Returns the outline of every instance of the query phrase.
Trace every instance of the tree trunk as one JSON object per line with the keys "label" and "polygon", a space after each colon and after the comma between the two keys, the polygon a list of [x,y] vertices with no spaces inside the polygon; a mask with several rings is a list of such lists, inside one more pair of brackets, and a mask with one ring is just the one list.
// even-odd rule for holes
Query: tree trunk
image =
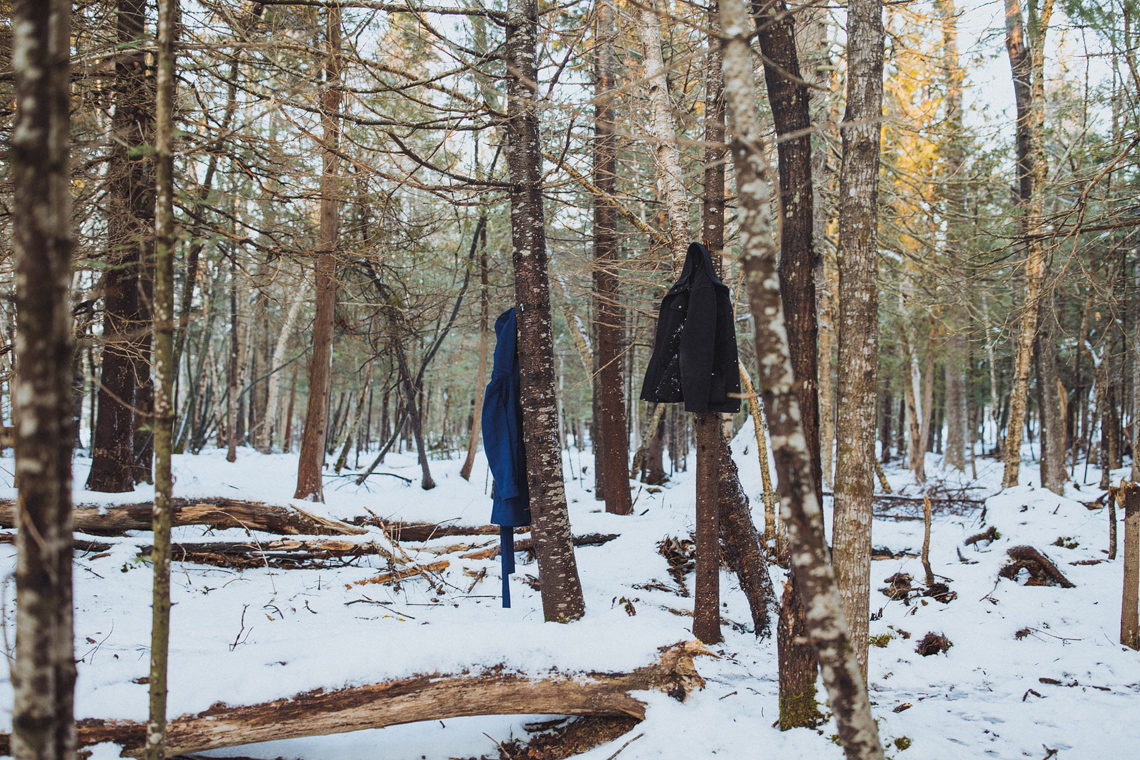
{"label": "tree trunk", "polygon": [[239,374],[240,352],[240,321],[238,301],[238,272],[236,262],[236,251],[231,251],[230,266],[229,297],[230,334],[227,370],[226,419],[226,442],[227,448],[226,461],[232,463],[236,461],[239,392],[240,384]]}
{"label": "tree trunk", "polygon": [[801,419],[781,295],[777,287],[775,226],[768,213],[771,201],[766,172],[763,135],[757,112],[749,36],[748,12],[742,0],[721,0],[726,96],[733,135],[732,146],[741,213],[740,236],[755,328],[756,355],[761,358],[758,381],[763,393],[777,466],[783,516],[792,545],[790,553],[804,598],[809,633],[819,655],[841,741],[849,759],[884,757],[863,679],[851,645],[823,536],[822,512],[810,449]]}
{"label": "tree trunk", "polygon": [[[814,219],[808,90],[801,76],[795,41],[794,19],[783,0],[752,0],[751,9],[765,66],[765,79],[776,128],[780,203],[780,252],[778,272],[792,366],[796,378],[803,429],[818,501],[822,499],[822,471],[820,441],[817,314],[814,278],[815,258],[812,235]],[[781,692],[781,722],[783,727],[810,725],[816,720],[814,686],[818,666],[810,646],[797,636],[778,636],[781,682],[790,688]],[[781,616],[796,615],[797,619],[783,619],[783,632],[802,630],[805,624],[795,569],[782,603]],[[742,181],[738,170],[737,185],[739,193]]]}
{"label": "tree trunk", "polygon": [[[946,98],[945,182],[942,192],[946,202],[946,251],[952,257],[964,250],[967,238],[965,180],[965,141],[962,102],[963,70],[960,64],[957,37],[957,13],[954,0],[938,0],[935,4],[942,30],[942,53]],[[952,334],[947,344],[945,365],[947,436],[943,464],[964,473],[966,464],[966,387],[968,347],[965,332],[968,327],[968,316],[960,303],[961,294],[949,293]]]}
{"label": "tree trunk", "polygon": [[[1121,643],[1133,649],[1140,649],[1140,623],[1138,617],[1138,586],[1140,582],[1140,483],[1122,483],[1118,492],[1122,497],[1125,515],[1124,530],[1123,586],[1120,629]],[[1115,498],[1116,494],[1110,494],[1109,499]]]}
{"label": "tree trunk", "polygon": [[348,423],[344,427],[343,445],[334,467],[334,471],[339,474],[346,465],[350,448],[358,436],[358,432],[363,418],[366,404],[371,387],[373,365],[370,361],[367,367],[359,396]]}
{"label": "tree trunk", "polygon": [[1040,18],[1036,20],[1036,2],[1031,6],[1030,45],[1026,49],[1020,0],[1004,0],[1006,20],[1006,45],[1012,71],[1017,117],[1017,158],[1021,215],[1021,230],[1026,253],[1024,274],[1025,292],[1014,356],[1014,374],[1004,455],[1003,489],[1016,486],[1018,481],[1032,351],[1037,329],[1038,306],[1045,274],[1045,252],[1041,233],[1043,226],[1043,192],[1046,175],[1045,155],[1042,147],[1044,119],[1044,90],[1043,73],[1044,41],[1053,5],[1052,0],[1046,0]]}
{"label": "tree trunk", "polygon": [[156,93],[156,233],[154,299],[154,400],[153,433],[155,495],[152,518],[153,544],[151,559],[153,571],[152,620],[149,672],[149,712],[145,753],[148,760],[164,760],[166,739],[167,683],[171,598],[170,585],[172,473],[171,462],[174,413],[173,405],[177,367],[174,363],[174,260],[175,238],[173,160],[175,81],[175,44],[180,12],[178,0],[159,0]]}
{"label": "tree trunk", "polygon": [[1064,418],[1061,412],[1061,398],[1058,387],[1059,380],[1058,373],[1056,334],[1056,318],[1052,298],[1043,298],[1039,301],[1038,328],[1036,338],[1035,363],[1037,400],[1041,423],[1040,448],[1040,485],[1063,496],[1066,479],[1064,467]]}
{"label": "tree trunk", "polygon": [[966,391],[967,343],[965,335],[956,333],[949,338],[944,368],[946,392],[946,427],[947,431],[944,460],[944,466],[949,466],[961,472],[965,472],[966,462],[966,427],[967,423],[966,408]]}
{"label": "tree trunk", "polygon": [[544,615],[547,621],[570,622],[584,615],[584,601],[573,549],[558,446],[549,279],[543,211],[540,141],[537,112],[537,0],[508,0],[505,54],[508,72],[508,154],[512,255],[518,311],[518,336],[523,432],[532,518],[532,531],[539,569]]}
{"label": "tree trunk", "polygon": [[719,415],[707,412],[694,415],[697,453],[696,476],[696,500],[695,563],[693,635],[706,644],[721,642],[719,577],[720,555],[718,548],[718,455],[720,443],[723,439],[720,429]]}
{"label": "tree trunk", "polygon": [[[742,388],[747,397],[753,423],[762,483],[762,495],[765,519],[763,537],[766,544],[779,536],[775,508],[778,498],[772,486],[769,465],[769,456],[767,442],[767,428],[759,398],[750,377],[742,363],[739,365]],[[777,547],[777,555],[781,552]]]}
{"label": "tree trunk", "polygon": [[616,191],[616,164],[617,142],[614,101],[614,47],[616,32],[612,0],[601,0],[596,6],[597,44],[595,59],[595,108],[594,183],[604,194],[594,196],[594,286],[597,327],[595,392],[599,397],[598,410],[601,419],[594,422],[601,432],[596,461],[602,463],[601,474],[607,513],[626,515],[633,512],[628,473],[629,447],[622,372],[624,311],[620,298],[618,268],[618,213],[612,199]]}
{"label": "tree trunk", "polygon": [[[487,383],[487,361],[490,348],[489,331],[488,259],[486,249],[486,235],[484,228],[479,261],[480,273],[480,317],[479,350],[476,384],[476,392],[473,406],[472,421],[466,457],[459,473],[464,480],[469,480],[475,459],[480,436],[483,401]],[[388,391],[384,392],[384,423],[381,428],[386,429]],[[384,429],[380,437],[384,438]]]}
{"label": "tree trunk", "polygon": [[293,436],[293,421],[296,395],[297,377],[297,373],[295,369],[291,376],[290,391],[285,413],[285,425],[282,437],[282,451],[287,454],[291,451]]}
{"label": "tree trunk", "polygon": [[641,6],[638,28],[644,51],[645,80],[649,90],[650,116],[650,133],[655,144],[657,174],[668,226],[673,267],[675,274],[681,270],[689,243],[688,214],[685,190],[661,46],[660,22],[654,1]]}
{"label": "tree trunk", "polygon": [[[757,637],[771,636],[772,611],[775,606],[775,594],[768,570],[767,552],[761,547],[751,513],[728,442],[723,435],[718,435],[716,442],[719,479],[717,486],[718,527],[720,536],[721,555],[728,566],[737,576],[739,584],[748,601],[754,626],[754,632]],[[814,679],[811,696],[814,706]]]}
{"label": "tree trunk", "polygon": [[289,341],[302,305],[306,299],[309,291],[309,283],[303,280],[296,290],[276,341],[268,370],[272,373],[268,379],[265,422],[258,431],[257,449],[265,453],[271,452],[276,435],[279,416],[278,411],[280,404],[280,391],[282,380],[282,372]]}
{"label": "tree trunk", "polygon": [[332,347],[334,332],[333,322],[337,293],[336,276],[339,204],[339,113],[341,101],[340,80],[341,9],[337,5],[327,8],[327,59],[325,65],[325,86],[321,106],[323,163],[321,176],[318,251],[315,281],[316,314],[314,320],[306,415],[299,455],[298,478],[294,498],[323,502],[323,472],[331,377]]}
{"label": "tree trunk", "polygon": [[104,307],[103,329],[104,343],[97,418],[92,445],[92,462],[86,489],[103,492],[126,492],[134,490],[134,415],[138,382],[134,358],[141,353],[143,332],[149,327],[136,323],[140,308],[140,268],[149,255],[153,233],[154,179],[149,159],[141,147],[151,142],[153,98],[146,73],[146,53],[142,48],[146,3],[142,0],[117,0],[117,40],[121,50],[115,61],[114,100],[111,129],[113,136],[108,164],[108,268],[103,279]]}
{"label": "tree trunk", "polygon": [[830,116],[832,81],[834,69],[828,50],[828,12],[823,7],[806,4],[795,9],[797,56],[803,77],[813,88],[807,91],[809,119],[812,126],[810,153],[812,192],[812,242],[816,257],[814,276],[818,297],[819,346],[818,356],[820,437],[822,485],[829,487],[833,484],[835,440],[835,406],[832,385],[832,347],[835,339],[836,251],[828,242],[827,227],[834,214],[833,182],[834,170],[829,164],[829,132],[826,126]]}
{"label": "tree trunk", "polygon": [[[912,331],[909,325],[903,324],[901,328],[903,343],[904,357],[907,363],[908,377],[904,378],[904,394],[906,413],[908,468],[912,470],[919,485],[924,484],[926,479],[924,467],[925,445],[922,433],[922,421],[925,417],[923,385],[923,379]],[[902,292],[905,296],[911,283],[908,277],[904,283]],[[904,300],[903,313],[906,313]]]}
{"label": "tree trunk", "polygon": [[[436,486],[431,474],[423,434],[424,415],[410,370],[400,330],[399,315],[395,308],[387,309],[390,328],[390,340],[396,360],[400,383],[404,394],[406,418],[409,422],[416,445],[418,462],[421,468],[421,490],[431,490]],[[363,480],[358,479],[358,484]],[[374,469],[375,465],[369,471]]]}
{"label": "tree trunk", "polygon": [[847,106],[841,130],[843,150],[840,174],[839,243],[838,407],[843,410],[838,421],[837,469],[835,482],[832,562],[854,651],[865,679],[867,673],[872,515],[875,461],[875,396],[877,389],[878,172],[880,159],[884,37],[881,0],[851,0],[848,13],[848,55]]}
{"label": "tree trunk", "polygon": [[[719,414],[699,413],[693,416],[697,452],[696,465],[696,505],[694,607],[693,635],[705,643],[721,642],[719,571],[721,553],[718,549],[719,525],[719,510],[726,505],[729,494],[719,495],[720,476],[725,464],[720,455],[721,447],[725,446]],[[709,6],[705,82],[705,117],[704,121],[705,161],[702,214],[703,236],[719,274],[724,245],[725,174],[724,165],[725,115],[718,3],[714,0]],[[750,520],[746,531],[754,538],[755,532]],[[726,539],[732,539],[733,531],[725,530]],[[742,588],[747,575],[741,574]]]}
{"label": "tree trunk", "polygon": [[11,716],[14,736],[6,751],[17,760],[70,760],[75,757],[74,689],[75,677],[72,577],[72,448],[75,437],[71,381],[75,353],[69,291],[73,248],[69,159],[70,119],[70,49],[71,4],[62,0],[21,0],[12,6],[13,56],[17,110],[10,138],[9,170],[13,193],[12,240],[14,250],[15,350],[20,362],[12,398],[15,427],[15,480],[17,485],[16,644],[10,675],[15,696]]}

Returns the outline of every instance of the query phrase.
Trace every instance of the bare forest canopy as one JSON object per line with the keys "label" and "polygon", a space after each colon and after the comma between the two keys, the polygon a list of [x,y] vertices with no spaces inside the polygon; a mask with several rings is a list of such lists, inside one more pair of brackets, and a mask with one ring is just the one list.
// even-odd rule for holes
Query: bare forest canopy
{"label": "bare forest canopy", "polygon": [[[413,446],[398,355],[415,387],[424,450],[434,457],[466,448],[475,400],[481,329],[514,301],[506,160],[505,6],[472,2],[442,8],[411,3],[202,0],[184,3],[179,32],[175,160],[177,367],[175,451],[229,443],[289,451],[299,444],[304,427],[319,259],[325,254],[335,289],[326,449],[356,467],[365,451]],[[1137,290],[1137,61],[1126,36],[1136,24],[1132,0],[1063,4],[1024,29],[1043,38],[1040,216],[1025,234],[1013,110],[975,87],[971,74],[1005,64],[998,3],[958,7],[943,1],[888,4],[879,199],[878,414],[882,459],[944,450],[961,467],[971,440],[988,453],[1000,449],[1009,417],[1031,241],[1041,263],[1034,371],[1024,424],[1030,443],[1050,434],[1051,407],[1058,407],[1059,453],[1068,465],[1099,455],[1115,464],[1130,445]],[[611,106],[617,153],[602,189],[594,165],[597,31],[595,3],[573,2],[539,8],[537,105],[562,439],[580,445],[591,437],[598,317],[616,299],[627,426],[636,446],[651,418],[635,399],[651,344],[655,305],[674,272],[658,175],[638,3],[613,6]],[[146,260],[153,248],[153,8],[149,2],[75,2],[72,19],[75,378],[81,448],[116,449],[91,442],[101,424],[99,386],[128,404],[114,430],[137,430],[131,448],[118,447],[116,468],[135,467],[130,479],[113,472],[91,486],[123,491],[147,474],[149,278]],[[830,479],[836,341],[839,133],[845,101],[845,16],[839,8],[798,8],[801,68],[811,80],[812,148],[817,155],[815,242],[825,481]],[[688,215],[696,222],[704,190],[707,13],[697,4],[667,3],[661,41]],[[612,199],[617,219],[612,283],[599,295],[591,208],[601,196]],[[738,278],[733,181],[729,170],[725,276],[736,297],[744,365],[752,366],[750,331]],[[12,129],[11,29],[4,23],[0,43],[4,131]],[[0,258],[11,259],[10,185],[1,177]],[[669,450],[683,445],[684,416],[668,413]],[[1,305],[4,340],[12,340],[11,302]],[[7,377],[19,359],[8,344],[0,360]],[[770,103],[762,96],[756,106],[771,131]],[[328,8],[340,7],[338,30],[329,27]]]}

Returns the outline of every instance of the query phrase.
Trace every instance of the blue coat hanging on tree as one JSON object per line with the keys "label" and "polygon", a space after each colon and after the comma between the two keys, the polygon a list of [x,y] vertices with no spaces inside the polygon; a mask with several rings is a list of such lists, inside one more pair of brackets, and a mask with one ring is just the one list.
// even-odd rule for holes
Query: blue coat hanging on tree
{"label": "blue coat hanging on tree", "polygon": [[515,309],[511,308],[499,316],[495,324],[496,340],[491,378],[485,393],[482,417],[482,432],[484,447],[493,480],[491,522],[500,526],[503,606],[510,607],[509,576],[514,570],[513,528],[531,524],[525,450],[523,445],[516,315]]}

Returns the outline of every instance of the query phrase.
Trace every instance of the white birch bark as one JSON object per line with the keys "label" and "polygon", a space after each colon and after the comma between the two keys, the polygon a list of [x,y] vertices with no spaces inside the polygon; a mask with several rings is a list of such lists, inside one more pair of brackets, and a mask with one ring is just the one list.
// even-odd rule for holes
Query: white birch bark
{"label": "white birch bark", "polygon": [[258,431],[259,439],[256,445],[259,450],[266,452],[271,451],[276,431],[280,392],[283,375],[279,370],[284,362],[288,344],[302,305],[308,298],[310,283],[308,279],[302,278],[302,282],[295,293],[275,344],[269,369],[272,373],[268,379],[266,412],[267,418]]}
{"label": "white birch bark", "polygon": [[755,337],[759,367],[757,380],[762,390],[778,475],[782,515],[789,532],[791,558],[803,596],[810,637],[818,652],[822,674],[848,760],[870,760],[884,757],[865,684],[854,654],[823,537],[822,510],[818,500],[794,382],[777,273],[777,230],[771,215],[771,198],[763,134],[755,105],[757,98],[749,41],[751,21],[743,0],[721,0],[725,86],[740,211],[740,234],[744,268],[756,330]]}
{"label": "white birch bark", "polygon": [[645,76],[648,85],[651,114],[650,131],[654,139],[659,183],[663,192],[672,255],[675,269],[679,271],[683,264],[689,242],[688,214],[678,147],[661,48],[660,22],[654,4],[650,2],[642,7],[638,29],[644,49]]}

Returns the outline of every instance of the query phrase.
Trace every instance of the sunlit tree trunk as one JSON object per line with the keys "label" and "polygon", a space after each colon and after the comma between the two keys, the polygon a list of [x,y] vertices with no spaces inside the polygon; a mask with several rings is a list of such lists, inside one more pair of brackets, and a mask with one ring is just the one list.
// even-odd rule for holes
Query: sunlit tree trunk
{"label": "sunlit tree trunk", "polygon": [[584,615],[584,601],[573,549],[559,450],[548,266],[545,235],[537,103],[537,0],[508,0],[505,54],[508,68],[508,166],[511,186],[510,201],[512,256],[515,277],[523,432],[532,518],[532,532],[539,569],[544,615],[547,621],[570,622]]}
{"label": "sunlit tree trunk", "polygon": [[[942,30],[942,53],[946,100],[946,135],[944,139],[945,176],[942,193],[946,202],[946,254],[951,257],[960,255],[966,245],[965,142],[962,102],[963,70],[960,64],[957,37],[957,13],[954,0],[938,0],[935,4]],[[952,333],[946,346],[944,368],[946,391],[947,434],[943,464],[964,472],[966,464],[966,409],[968,350],[965,332],[968,328],[968,316],[960,301],[960,294],[948,293],[951,303],[949,316]]]}
{"label": "sunlit tree trunk", "polygon": [[74,715],[75,664],[73,638],[71,455],[75,435],[71,384],[74,350],[69,290],[73,247],[69,163],[70,116],[70,3],[63,0],[19,0],[12,5],[13,59],[17,108],[9,145],[8,167],[12,184],[12,242],[14,251],[15,351],[20,361],[12,397],[15,426],[15,478],[17,486],[16,643],[10,672],[13,690],[11,753],[16,760],[74,760],[77,754]]}

